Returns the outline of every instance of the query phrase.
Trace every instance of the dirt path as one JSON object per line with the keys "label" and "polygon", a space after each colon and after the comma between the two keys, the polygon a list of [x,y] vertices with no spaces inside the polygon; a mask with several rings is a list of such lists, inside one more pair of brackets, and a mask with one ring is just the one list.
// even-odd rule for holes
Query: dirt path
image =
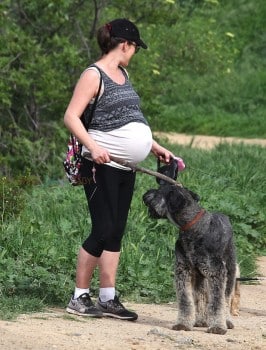
{"label": "dirt path", "polygon": [[171,143],[174,143],[184,145],[191,145],[191,147],[196,148],[210,149],[214,147],[220,143],[231,143],[229,144],[238,143],[242,143],[252,145],[252,144],[261,146],[266,147],[266,139],[248,139],[229,137],[220,137],[210,136],[198,135],[192,136],[184,134],[159,132],[154,132],[154,135],[160,138],[165,139]]}
{"label": "dirt path", "polygon": [[[54,309],[42,313],[27,315],[21,315],[15,322],[0,321],[0,349],[7,350],[30,350],[51,350],[55,349],[66,350],[70,349],[81,350],[87,349],[98,350],[166,350],[185,349],[214,350],[266,350],[266,281],[262,281],[259,285],[241,285],[241,301],[240,316],[234,318],[235,328],[228,331],[226,335],[207,334],[205,328],[198,328],[190,332],[182,331],[178,332],[171,330],[176,318],[176,308],[174,303],[161,305],[147,304],[134,304],[130,303],[125,304],[139,313],[139,318],[137,322],[129,322],[105,318],[101,319],[86,319],[76,316],[69,316],[61,309]],[[266,257],[262,257],[259,261],[261,275],[266,276]]]}
{"label": "dirt path", "polygon": [[[28,315],[22,315],[14,322],[0,321],[0,350],[67,350],[71,349],[80,350],[174,350],[178,349],[213,350],[266,350],[266,280],[259,284],[255,285],[241,285],[241,301],[240,316],[234,318],[235,329],[228,331],[226,335],[215,335],[206,333],[206,329],[200,328],[196,329],[191,332],[176,332],[171,329],[176,319],[176,307],[174,303],[161,305],[124,303],[126,306],[134,310],[139,314],[138,322],[131,322],[109,319],[95,319],[70,316],[62,309],[53,309],[46,312]],[[165,137],[171,142],[179,143],[208,149],[220,142],[234,142],[253,143],[266,146],[266,140],[248,140],[229,138],[218,138],[202,136],[193,137],[181,134],[160,134],[160,137]],[[266,276],[266,257],[262,257],[259,262],[261,276]]]}

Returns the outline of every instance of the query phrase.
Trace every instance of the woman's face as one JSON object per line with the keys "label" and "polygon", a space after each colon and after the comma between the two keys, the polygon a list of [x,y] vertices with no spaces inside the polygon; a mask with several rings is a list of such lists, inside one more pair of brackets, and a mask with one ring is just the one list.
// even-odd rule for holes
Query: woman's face
{"label": "woman's face", "polygon": [[122,43],[123,47],[122,48],[123,55],[122,56],[121,64],[124,66],[128,66],[129,63],[131,59],[134,55],[134,54],[138,52],[139,48],[136,43],[132,42],[126,42]]}

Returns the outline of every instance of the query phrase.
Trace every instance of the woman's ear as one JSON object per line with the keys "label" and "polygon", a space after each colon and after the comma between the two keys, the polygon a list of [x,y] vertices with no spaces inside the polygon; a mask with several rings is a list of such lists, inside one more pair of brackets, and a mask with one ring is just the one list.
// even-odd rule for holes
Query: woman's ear
{"label": "woman's ear", "polygon": [[122,51],[125,52],[127,51],[129,45],[127,41],[121,43],[122,47]]}

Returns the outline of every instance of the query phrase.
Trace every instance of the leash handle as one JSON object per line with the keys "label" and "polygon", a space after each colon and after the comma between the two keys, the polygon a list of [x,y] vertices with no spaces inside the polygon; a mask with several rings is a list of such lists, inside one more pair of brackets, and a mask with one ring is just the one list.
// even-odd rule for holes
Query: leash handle
{"label": "leash handle", "polygon": [[[178,172],[180,172],[184,170],[186,166],[182,158],[178,157],[171,157],[171,159],[169,165],[174,161],[177,163],[177,168]],[[161,166],[161,163],[159,158],[157,158],[157,172]]]}
{"label": "leash handle", "polygon": [[[176,180],[178,175],[178,163],[176,159],[172,158],[171,158],[170,162],[161,166],[160,160],[161,159],[157,158],[157,172],[162,174],[174,180]],[[161,178],[160,180],[157,176],[156,180],[159,185],[163,184],[164,183]]]}

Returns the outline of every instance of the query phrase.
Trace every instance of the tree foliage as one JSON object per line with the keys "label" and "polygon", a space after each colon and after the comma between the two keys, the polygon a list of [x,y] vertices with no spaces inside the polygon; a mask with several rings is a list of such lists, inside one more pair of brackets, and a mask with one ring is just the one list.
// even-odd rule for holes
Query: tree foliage
{"label": "tree foliage", "polygon": [[[184,132],[219,133],[220,120],[226,120],[225,124],[234,125],[245,119],[251,125],[260,125],[254,132],[245,131],[251,136],[266,137],[266,128],[263,118],[266,109],[265,28],[266,5],[264,0],[239,0],[237,4],[227,0],[133,0],[90,0],[59,0],[55,2],[48,0],[2,0],[0,4],[0,135],[1,139],[0,150],[1,174],[13,176],[29,170],[35,175],[60,176],[60,166],[67,132],[63,127],[62,118],[76,81],[84,68],[97,59],[99,52],[95,38],[96,29],[102,24],[116,17],[127,17],[137,24],[150,49],[140,52],[132,61],[128,70],[134,85],[141,96],[143,110],[153,128]],[[242,129],[237,126],[232,133]],[[227,126],[223,132],[231,132]]]}

